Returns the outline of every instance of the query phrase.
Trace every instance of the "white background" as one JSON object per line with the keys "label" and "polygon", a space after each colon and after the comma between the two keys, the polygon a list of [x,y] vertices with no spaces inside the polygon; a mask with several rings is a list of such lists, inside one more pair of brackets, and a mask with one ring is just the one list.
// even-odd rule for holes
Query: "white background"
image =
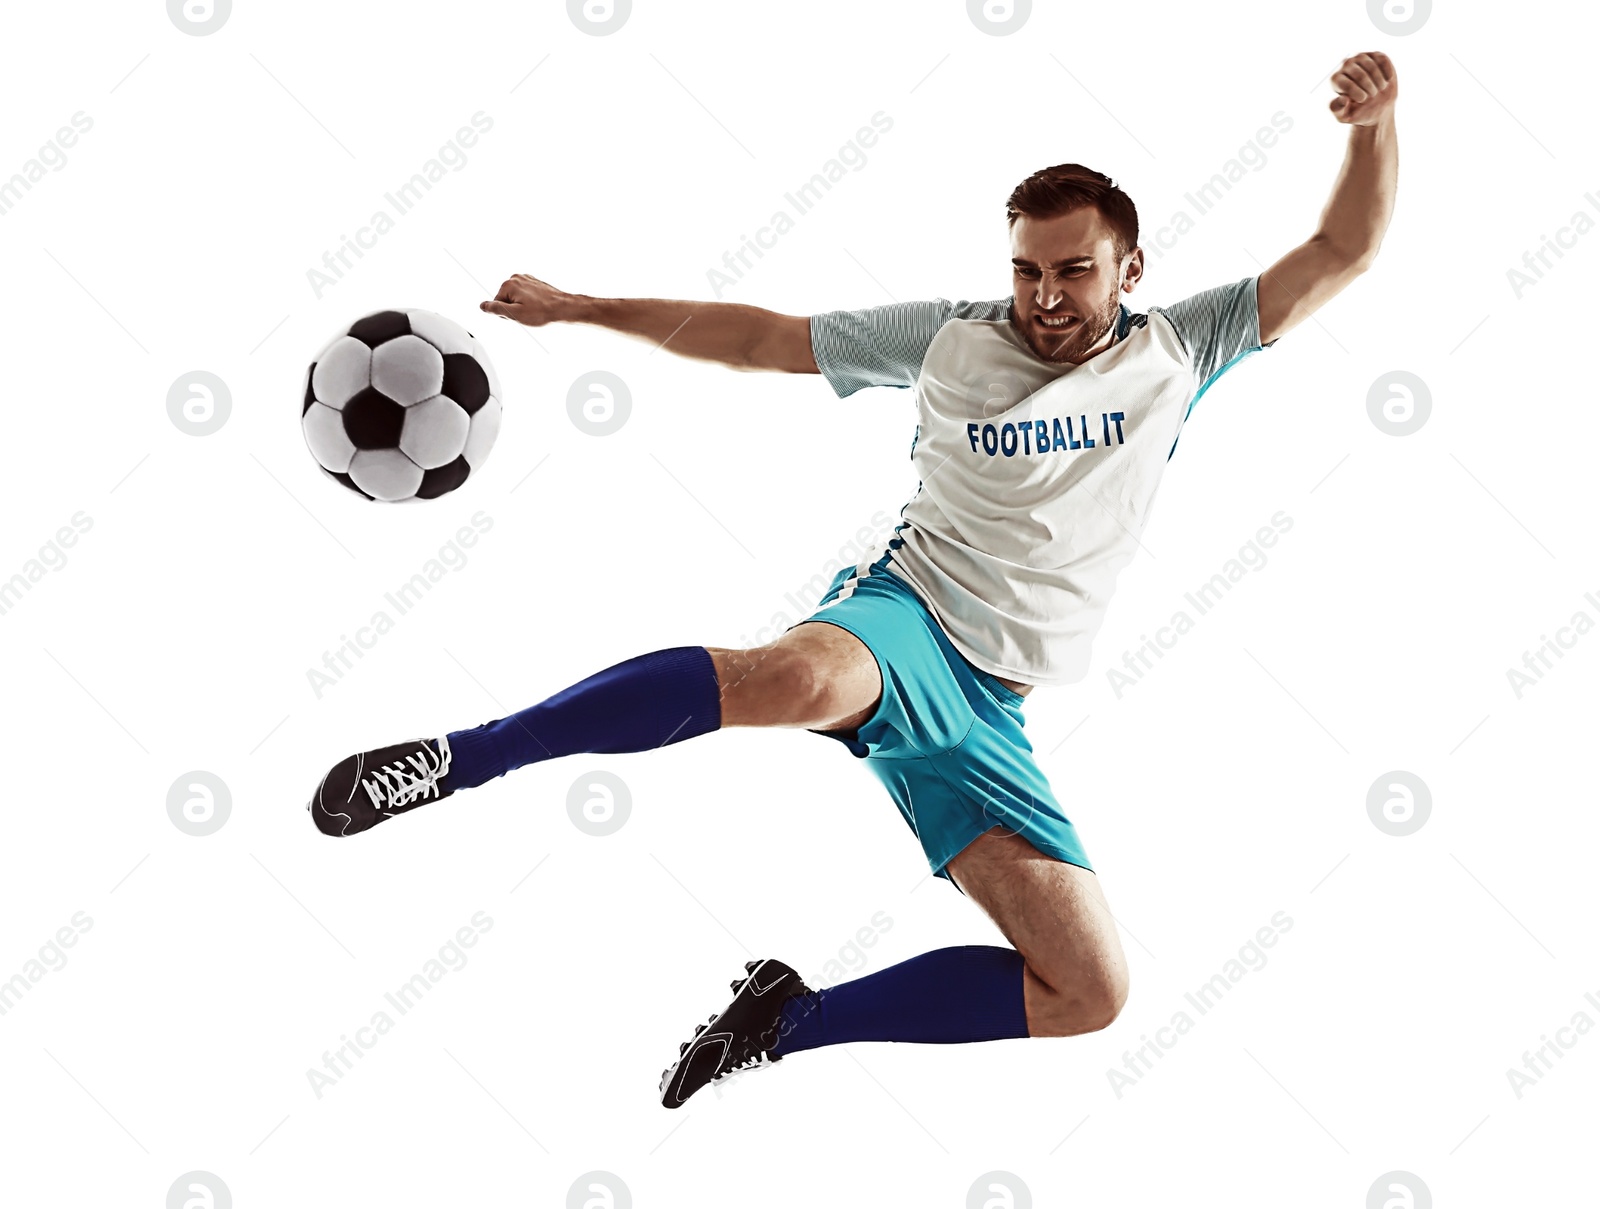
{"label": "white background", "polygon": [[[1446,4],[1409,37],[1379,31],[1360,3],[1040,5],[1016,35],[982,33],[958,3],[677,4],[640,0],[619,33],[586,35],[557,3],[411,6],[240,1],[220,31],[195,38],[144,1],[7,10],[0,176],[10,176],[80,110],[94,126],[0,221],[8,398],[0,580],[19,572],[76,512],[93,526],[1,620],[7,833],[0,855],[0,979],[21,973],[77,911],[93,925],[0,1019],[5,1203],[160,1206],[180,1173],[214,1172],[239,1205],[562,1205],[579,1174],[612,1172],[638,1205],[962,1205],[981,1173],[1010,1172],[1039,1205],[1361,1206],[1383,1172],[1413,1172],[1440,1206],[1574,1203],[1590,1187],[1600,1037],[1590,1032],[1518,1099],[1505,1073],[1600,994],[1594,920],[1594,680],[1600,637],[1586,636],[1519,700],[1505,674],[1600,591],[1592,522],[1594,233],[1517,298],[1506,273],[1600,192],[1588,98],[1592,17]],[[777,955],[812,975],[841,953],[862,972],[944,945],[999,941],[975,907],[936,881],[882,789],[837,744],[805,734],[729,732],[650,754],[547,763],[344,843],[317,834],[303,806],[325,768],[353,750],[484,722],[630,655],[671,645],[749,643],[876,513],[894,514],[912,491],[908,392],[833,397],[821,379],[737,375],[595,330],[523,330],[474,309],[512,271],[584,292],[711,299],[710,270],[881,110],[893,130],[724,297],[798,314],[905,299],[1003,297],[1009,286],[1003,200],[1028,172],[1068,160],[1103,169],[1132,194],[1149,238],[1279,110],[1294,126],[1195,228],[1149,262],[1136,311],[1253,274],[1312,232],[1344,151],[1325,78],[1348,53],[1388,51],[1401,73],[1399,205],[1377,266],[1302,328],[1232,371],[1195,410],[1082,684],[1030,697],[1027,731],[1100,871],[1132,964],[1132,999],[1113,1028],[1084,1038],[948,1047],[853,1045],[801,1055],[669,1114],[656,1101],[657,1074],[751,956]],[[459,492],[427,505],[372,506],[318,475],[297,428],[306,362],[358,315],[416,305],[457,317],[487,341],[506,390],[505,426],[490,463]],[[341,280],[317,297],[306,275],[479,110],[493,130]],[[1282,510],[1294,523],[1267,559],[1120,698],[1105,675]],[[320,697],[306,675],[480,511],[493,523],[468,558]],[[494,925],[450,974],[320,1099],[306,1076],[481,910]],[[1107,1076],[1280,910],[1294,922],[1256,969],[1120,1097]],[[625,379],[634,411],[614,436],[587,436],[567,418],[568,385],[595,368]],[[229,384],[233,413],[213,436],[183,433],[166,415],[168,386],[198,368]],[[1433,413],[1414,436],[1388,436],[1367,416],[1368,387],[1396,368],[1427,382]],[[594,769],[624,778],[633,814],[614,836],[587,836],[567,817],[568,788]],[[1427,825],[1398,839],[1368,819],[1367,790],[1389,770],[1409,770],[1432,790]],[[185,835],[167,817],[168,787],[192,769],[225,781],[233,813],[211,837]],[[868,950],[847,947],[878,911],[893,921]]]}

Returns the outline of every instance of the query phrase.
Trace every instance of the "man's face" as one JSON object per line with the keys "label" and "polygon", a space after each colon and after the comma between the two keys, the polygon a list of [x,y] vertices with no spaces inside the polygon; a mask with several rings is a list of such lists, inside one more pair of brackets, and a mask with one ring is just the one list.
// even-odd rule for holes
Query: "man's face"
{"label": "man's face", "polygon": [[1036,355],[1049,362],[1078,364],[1106,347],[1119,312],[1120,293],[1132,291],[1142,272],[1142,252],[1135,248],[1119,260],[1114,256],[1113,236],[1096,208],[1086,207],[1052,218],[1019,217],[1011,228],[1014,286],[1013,322]]}

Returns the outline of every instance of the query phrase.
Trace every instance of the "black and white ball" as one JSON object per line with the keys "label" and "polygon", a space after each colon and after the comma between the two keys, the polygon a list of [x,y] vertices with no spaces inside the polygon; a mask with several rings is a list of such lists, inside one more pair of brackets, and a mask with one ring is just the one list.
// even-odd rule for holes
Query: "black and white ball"
{"label": "black and white ball", "polygon": [[499,381],[481,343],[458,323],[427,310],[381,311],[360,319],[324,349],[307,372],[301,422],[308,446],[322,470],[342,484],[367,498],[389,502],[436,498],[460,487],[485,461],[498,433],[502,411]]}

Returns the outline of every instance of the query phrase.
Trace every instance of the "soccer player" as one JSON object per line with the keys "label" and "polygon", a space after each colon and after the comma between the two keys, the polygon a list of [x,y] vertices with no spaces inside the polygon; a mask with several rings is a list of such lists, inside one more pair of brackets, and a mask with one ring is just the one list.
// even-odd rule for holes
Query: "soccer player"
{"label": "soccer player", "polygon": [[1135,205],[1109,178],[1074,163],[1043,169],[1020,184],[1008,198],[1013,295],[989,302],[912,302],[796,318],[744,305],[574,296],[527,275],[513,275],[481,309],[534,327],[557,322],[593,323],[740,369],[821,374],[840,397],[871,385],[914,389],[920,420],[912,455],[921,483],[885,544],[836,576],[814,614],[768,645],[748,651],[683,645],[613,665],[523,711],[481,726],[352,755],[327,772],[309,806],[320,830],[340,837],[538,761],[579,753],[640,752],[731,726],[803,727],[840,742],[886,786],[935,872],[983,908],[1011,945],[941,948],[856,980],[815,991],[779,960],[752,961],[733,985],[734,1000],[697,1029],[660,1081],[662,1103],[678,1108],[702,1086],[802,1050],[859,1040],[947,1043],[1080,1034],[1108,1026],[1128,995],[1128,972],[1114,923],[1076,830],[1053,794],[1024,733],[1024,699],[1033,689],[1081,680],[1118,571],[1133,557],[1160,478],[1194,402],[1239,360],[1274,343],[1350,284],[1374,260],[1392,211],[1397,172],[1395,67],[1378,52],[1347,58],[1333,75],[1332,115],[1351,127],[1343,164],[1314,234],[1262,273],[1141,314],[1121,304],[1144,274]]}

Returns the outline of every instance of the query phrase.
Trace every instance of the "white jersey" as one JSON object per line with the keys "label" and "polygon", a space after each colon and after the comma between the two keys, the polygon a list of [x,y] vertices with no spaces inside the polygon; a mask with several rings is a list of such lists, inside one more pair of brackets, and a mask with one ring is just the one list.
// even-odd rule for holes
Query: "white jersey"
{"label": "white jersey", "polygon": [[1222,372],[1261,347],[1255,276],[1140,315],[1120,307],[1114,344],[1079,366],[1047,362],[1036,356],[1010,322],[1010,300],[974,303],[939,300],[813,315],[810,328],[816,364],[841,398],[873,384],[914,388],[919,419],[911,456],[921,482],[889,541],[860,561],[858,574],[884,567],[911,585],[964,657],[989,674],[1031,685],[1063,685],[1087,675],[1091,647],[1119,573],[1138,549],[1160,478],[1193,405]]}

